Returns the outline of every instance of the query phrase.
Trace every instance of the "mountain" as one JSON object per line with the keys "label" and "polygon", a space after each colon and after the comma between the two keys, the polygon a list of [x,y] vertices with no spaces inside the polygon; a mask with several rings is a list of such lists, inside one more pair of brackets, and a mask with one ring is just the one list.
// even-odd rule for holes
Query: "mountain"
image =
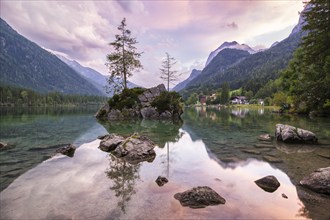
{"label": "mountain", "polygon": [[70,60],[61,55],[57,55],[58,59],[59,58],[65,63],[69,66],[79,74],[91,83],[101,92],[105,95],[107,95],[106,90],[105,92],[105,87],[107,84],[107,77],[103,75],[95,70],[91,68],[82,66],[81,64],[74,60]]}
{"label": "mountain", "polygon": [[208,58],[205,66],[207,66],[219,52],[225,49],[234,49],[246,51],[252,54],[256,53],[256,51],[252,49],[252,48],[245,44],[239,44],[238,42],[234,41],[230,42],[225,42],[222,44],[215,50],[211,52]]}
{"label": "mountain", "polygon": [[[96,87],[101,92],[105,95],[110,95],[106,93],[106,92],[105,86],[109,86],[107,80],[108,76],[106,76],[95,70],[91,68],[82,66],[81,64],[74,60],[67,59],[66,57],[59,55],[56,56],[59,58],[74,70],[79,74],[86,79]],[[128,81],[128,85],[127,83],[128,88],[130,88],[139,87],[139,86],[135,84]]]}
{"label": "mountain", "polygon": [[[302,32],[302,27],[304,26],[306,22],[305,17],[300,15],[298,23],[293,29],[290,35],[290,36],[300,32]],[[303,11],[307,11],[311,9],[312,5],[313,4],[307,4]]]}
{"label": "mountain", "polygon": [[[231,89],[237,89],[243,86],[247,91],[251,90],[254,94],[270,80],[277,79],[281,70],[282,70],[286,67],[293,56],[294,51],[297,49],[302,38],[307,33],[300,31],[305,21],[300,17],[298,24],[295,27],[290,35],[285,39],[272,45],[269,49],[256,53],[247,55],[238,60],[234,63],[228,61],[227,66],[224,66],[225,62],[225,59],[233,59],[228,57],[229,51],[226,55],[222,53],[227,49],[221,50],[215,58],[205,67],[200,75],[188,83],[184,89],[179,92],[186,98],[191,94],[195,92],[200,93],[219,89],[223,83],[228,82]],[[224,46],[233,45],[236,43],[230,43],[227,42]],[[222,56],[222,59],[218,58],[218,56]],[[232,64],[228,66],[229,63],[233,63]]]}
{"label": "mountain", "polygon": [[[215,58],[202,72],[199,76],[187,84],[186,88],[180,92],[185,97],[194,92],[198,92],[210,90],[215,90],[221,87],[224,82],[228,82],[230,86],[230,89],[237,89],[243,86],[248,87],[247,89],[252,91],[255,93],[261,86],[265,84],[271,79],[276,79],[280,71],[285,68],[292,57],[295,50],[298,46],[302,37],[302,32],[295,33],[267,50],[253,54],[248,55],[225,69],[222,65],[224,61],[219,61]],[[211,67],[213,68],[206,75],[205,71]],[[219,53],[218,56],[223,56],[224,60],[226,57],[224,54]]]}
{"label": "mountain", "polygon": [[202,71],[200,70],[193,69],[189,77],[175,86],[172,90],[178,92],[183,89],[185,88],[188,83],[199,75]]}
{"label": "mountain", "polygon": [[276,46],[279,42],[277,41],[273,43],[270,47],[272,47]]}
{"label": "mountain", "polygon": [[103,96],[103,95],[93,84],[89,82],[57,57],[19,34],[8,25],[4,20],[0,18],[1,41],[0,43],[1,47],[0,62],[1,69],[0,74],[0,84],[26,88],[43,93],[47,93],[56,91],[61,93],[68,94],[94,95]]}

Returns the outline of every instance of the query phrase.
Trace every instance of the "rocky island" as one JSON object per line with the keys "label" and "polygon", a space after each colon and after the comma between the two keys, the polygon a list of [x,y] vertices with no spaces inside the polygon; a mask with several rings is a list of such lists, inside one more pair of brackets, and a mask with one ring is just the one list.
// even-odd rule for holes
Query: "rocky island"
{"label": "rocky island", "polygon": [[180,117],[183,112],[180,101],[181,97],[178,93],[174,92],[167,92],[164,85],[160,83],[160,85],[148,89],[138,88],[128,89],[124,89],[122,93],[114,95],[96,114],[96,117],[101,120],[106,120],[113,121],[111,120],[132,119],[140,118],[147,119],[180,119]]}

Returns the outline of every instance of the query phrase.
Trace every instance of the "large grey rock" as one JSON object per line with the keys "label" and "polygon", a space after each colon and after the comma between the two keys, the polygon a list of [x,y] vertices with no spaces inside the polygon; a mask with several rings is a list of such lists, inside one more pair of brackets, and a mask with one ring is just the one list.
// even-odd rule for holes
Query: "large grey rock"
{"label": "large grey rock", "polygon": [[105,105],[101,107],[95,115],[96,118],[101,118],[105,116],[106,116],[110,109],[110,107],[108,103],[105,103],[107,104],[103,104]]}
{"label": "large grey rock", "polygon": [[330,165],[329,167],[323,168],[321,168],[317,170],[305,177],[300,181],[300,184],[316,192],[320,193],[329,194],[330,196]]}
{"label": "large grey rock", "polygon": [[157,86],[149,89],[149,90],[153,95],[155,97],[160,95],[160,93],[166,91],[165,85],[163,84],[161,84]]}
{"label": "large grey rock", "polygon": [[329,220],[330,218],[329,203],[330,205],[330,196],[325,194],[317,193],[307,188],[300,185],[299,184],[296,188],[298,197],[301,201],[304,207],[305,213],[308,215],[306,216],[308,219],[319,220],[325,220],[325,219]]}
{"label": "large grey rock", "polygon": [[207,186],[199,186],[189,190],[185,191],[181,193],[176,193],[174,196],[175,199],[179,200],[182,206],[188,206],[191,208],[203,208],[210,205],[214,205],[225,204],[226,200],[222,197],[216,192],[214,190]]}
{"label": "large grey rock", "polygon": [[163,112],[159,115],[160,120],[161,119],[171,119],[172,117],[172,116],[171,112],[167,111]]}
{"label": "large grey rock", "polygon": [[109,114],[108,112],[107,118],[110,120],[123,119],[124,117],[120,110],[115,109],[111,109],[113,110],[110,110]]}
{"label": "large grey rock", "polygon": [[280,185],[280,184],[276,177],[271,175],[267,176],[255,181],[256,184],[265,191],[267,192],[271,192],[271,193],[277,190],[277,189]]}
{"label": "large grey rock", "polygon": [[144,107],[146,108],[142,108],[141,111],[140,111],[143,118],[144,119],[155,119],[159,118],[159,114],[155,108],[153,107]]}
{"label": "large grey rock", "polygon": [[317,139],[316,135],[312,132],[307,130],[302,130],[304,129],[294,127],[289,125],[277,124],[276,127],[275,132],[275,136],[277,140],[282,141],[286,143],[317,143]]}
{"label": "large grey rock", "polygon": [[139,110],[134,108],[128,109],[124,108],[121,112],[121,114],[122,114],[124,118],[139,118],[140,116],[140,112]]}
{"label": "large grey rock", "polygon": [[109,134],[111,135],[104,136],[101,142],[100,143],[99,147],[101,150],[106,152],[110,152],[116,149],[118,145],[122,143],[125,139],[124,137],[113,134]]}
{"label": "large grey rock", "polygon": [[145,161],[152,162],[155,158],[156,154],[154,150],[155,145],[150,139],[145,136],[139,135],[135,133],[131,136],[127,138],[118,145],[115,150],[111,151],[113,152],[111,153],[117,157],[125,159],[128,162],[132,164],[136,164],[140,162]]}
{"label": "large grey rock", "polygon": [[138,98],[141,103],[146,102],[148,101],[147,97],[143,94],[142,94],[138,96]]}

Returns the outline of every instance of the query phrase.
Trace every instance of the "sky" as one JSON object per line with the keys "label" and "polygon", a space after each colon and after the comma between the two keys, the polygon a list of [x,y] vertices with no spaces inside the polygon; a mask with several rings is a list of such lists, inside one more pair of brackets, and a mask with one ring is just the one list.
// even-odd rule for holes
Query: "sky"
{"label": "sky", "polygon": [[110,1],[103,0],[93,1],[85,0],[81,1],[77,0],[46,1],[36,0],[0,0],[0,15],[11,27],[30,40],[44,48],[77,61],[84,66],[91,67],[103,74],[108,74],[106,64],[106,55],[113,51],[109,43],[115,41],[115,36],[118,32],[117,28],[122,20],[126,18],[127,26],[132,32],[132,36],[136,38],[138,42],[136,46],[139,52],[143,52],[141,60],[144,69],[134,73],[129,80],[141,86],[150,87],[163,83],[160,76],[161,63],[167,52],[178,61],[172,68],[183,74],[179,80],[187,78],[193,69],[203,69],[209,53],[226,41],[236,41],[257,49],[270,47],[272,43],[285,39],[299,20],[299,12],[303,10],[304,3],[300,0],[226,0],[152,0]]}

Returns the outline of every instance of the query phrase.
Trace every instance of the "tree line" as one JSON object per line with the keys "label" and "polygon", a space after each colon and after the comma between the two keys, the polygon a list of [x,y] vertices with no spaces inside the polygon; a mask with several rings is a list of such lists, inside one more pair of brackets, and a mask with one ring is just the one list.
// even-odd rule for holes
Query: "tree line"
{"label": "tree line", "polygon": [[106,97],[97,96],[75,95],[70,95],[62,94],[58,92],[53,92],[45,94],[38,93],[34,91],[29,89],[13,87],[9,86],[0,86],[0,106],[14,106],[18,105],[31,106],[66,105],[84,105],[99,104],[105,102]]}

